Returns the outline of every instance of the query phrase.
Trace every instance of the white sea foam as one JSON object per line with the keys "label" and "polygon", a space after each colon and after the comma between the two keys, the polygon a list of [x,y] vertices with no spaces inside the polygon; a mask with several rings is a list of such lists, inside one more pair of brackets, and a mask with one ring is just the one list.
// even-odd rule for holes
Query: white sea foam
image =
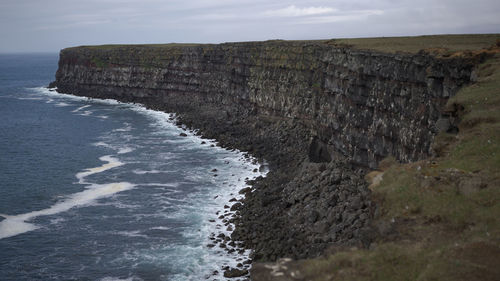
{"label": "white sea foam", "polygon": [[114,232],[114,234],[117,234],[122,236],[133,237],[137,237],[148,238],[148,236],[144,234],[140,234],[142,233],[138,230],[134,231],[122,231]]}
{"label": "white sea foam", "polygon": [[[17,97],[17,99],[22,100],[43,100],[43,98],[39,97]],[[8,96],[11,97],[13,96]]]}
{"label": "white sea foam", "polygon": [[133,170],[132,172],[135,174],[141,175],[148,174],[154,174],[167,173],[171,173],[174,171],[170,171],[166,170],[168,171],[152,170]]}
{"label": "white sea foam", "polygon": [[70,106],[72,105],[64,102],[60,102],[56,104],[55,105],[55,106],[60,107],[65,107]]}
{"label": "white sea foam", "polygon": [[149,229],[153,230],[167,230],[171,229],[171,227],[159,226],[157,227],[153,227]]}
{"label": "white sea foam", "polygon": [[80,184],[86,184],[88,183],[84,181],[84,178],[90,175],[106,171],[107,170],[120,166],[124,164],[117,159],[109,155],[108,155],[98,158],[102,161],[107,163],[101,166],[93,168],[89,168],[82,172],[80,172],[76,174],[76,178],[78,179]]}
{"label": "white sea foam", "polygon": [[101,142],[92,143],[92,145],[97,146],[99,146],[113,149],[114,147],[109,144],[108,144],[104,142],[100,141]]}
{"label": "white sea foam", "polygon": [[[212,182],[208,189],[202,186],[199,190],[182,198],[186,204],[168,204],[169,200],[178,200],[174,198],[165,198],[158,196],[158,200],[162,200],[164,204],[159,205],[154,215],[150,214],[132,214],[131,217],[139,221],[155,216],[159,217],[170,218],[173,213],[177,219],[202,221],[201,225],[193,229],[187,228],[182,232],[183,236],[197,245],[170,245],[166,247],[172,247],[173,255],[163,256],[164,252],[152,248],[150,253],[133,254],[132,259],[145,260],[149,258],[156,261],[170,257],[184,257],[175,261],[176,267],[186,268],[186,272],[173,276],[171,280],[192,280],[201,279],[215,270],[220,270],[221,265],[235,266],[239,259],[243,258],[250,253],[246,251],[242,256],[236,253],[229,254],[217,247],[210,249],[204,245],[211,243],[208,237],[211,233],[220,233],[231,234],[225,227],[216,228],[216,224],[224,225],[215,213],[222,210],[223,206],[233,197],[239,199],[243,196],[237,192],[246,186],[244,178],[252,179],[258,176],[267,174],[265,170],[259,170],[259,165],[245,159],[243,153],[236,151],[229,152],[219,147],[210,147],[211,144],[218,144],[213,140],[200,139],[195,133],[178,128],[171,120],[175,115],[147,109],[142,105],[126,104],[111,100],[92,100],[93,103],[111,104],[123,106],[148,117],[152,121],[153,135],[163,139],[165,143],[173,143],[181,149],[210,150],[220,155],[226,155],[225,159],[220,159],[220,165],[216,165],[218,178],[207,172],[202,172],[186,177],[187,181],[192,176],[192,180]],[[84,183],[84,178],[92,174],[122,165],[120,161],[108,155],[108,159],[100,158],[107,163],[100,167],[89,169],[77,175],[80,183]],[[38,91],[45,92],[50,98],[59,99],[91,100],[87,98],[55,93],[42,88]],[[176,190],[177,184],[151,183],[144,183],[136,186],[151,186],[155,188],[160,188]],[[150,167],[143,170],[136,170],[136,172],[153,173],[159,173],[161,169],[157,167]],[[123,132],[130,129],[126,127],[122,129],[116,129],[112,132]],[[187,137],[179,138],[178,135],[182,132],[186,133]],[[111,149],[121,151],[115,147],[109,145]],[[202,140],[208,144],[200,146]],[[213,218],[216,223],[209,223]],[[152,142],[162,143],[156,139]],[[252,171],[258,169],[257,173]],[[213,188],[214,184],[218,188]]]}
{"label": "white sea foam", "polygon": [[179,186],[181,184],[179,183],[167,183],[169,184],[161,183],[142,183],[140,184],[136,184],[139,186],[147,186],[164,187],[168,187],[175,188]]}
{"label": "white sea foam", "polygon": [[117,154],[125,154],[134,151],[134,149],[130,147],[126,146],[114,146],[110,144],[101,141],[99,142],[94,143],[91,145],[97,146],[104,147],[117,151]]}
{"label": "white sea foam", "polygon": [[119,149],[117,153],[120,154],[124,154],[134,151],[134,149],[129,147],[123,147]]}
{"label": "white sea foam", "polygon": [[136,185],[126,182],[116,182],[118,183],[100,184],[94,184],[90,186],[86,190],[70,195],[64,200],[55,204],[49,208],[18,215],[9,216],[1,215],[6,218],[0,222],[0,239],[6,238],[37,229],[39,227],[34,224],[26,222],[40,216],[52,215],[67,211],[74,207],[87,205],[98,199],[111,196],[113,194],[133,188]]}
{"label": "white sea foam", "polygon": [[130,123],[126,122],[124,122],[124,127],[112,130],[114,132],[128,132],[132,130],[132,127]]}
{"label": "white sea foam", "polygon": [[92,105],[82,105],[84,106],[79,107],[76,109],[72,111],[71,112],[75,113],[83,109],[90,107]]}

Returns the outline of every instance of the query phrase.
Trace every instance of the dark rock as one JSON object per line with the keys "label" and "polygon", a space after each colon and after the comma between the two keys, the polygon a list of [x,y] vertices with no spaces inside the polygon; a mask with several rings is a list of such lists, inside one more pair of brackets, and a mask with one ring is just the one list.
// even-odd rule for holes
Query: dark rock
{"label": "dark rock", "polygon": [[238,202],[231,206],[230,210],[232,211],[236,211],[241,209],[243,205],[242,204]]}
{"label": "dark rock", "polygon": [[180,133],[179,136],[186,137],[187,137],[187,134],[185,133]]}
{"label": "dark rock", "polygon": [[319,216],[319,213],[317,211],[313,210],[314,211],[311,211],[308,217],[308,222],[311,223],[311,224],[316,222]]}
{"label": "dark rock", "polygon": [[232,268],[224,271],[224,277],[228,278],[232,278],[244,276],[248,274],[248,270],[242,269],[244,270],[233,268]]}
{"label": "dark rock", "polygon": [[331,160],[331,156],[329,150],[328,152],[328,147],[315,136],[312,140],[309,146],[309,161],[317,163],[326,162],[330,162]]}
{"label": "dark rock", "polygon": [[245,194],[249,192],[251,192],[251,188],[249,187],[248,187],[241,189],[239,192],[239,194]]}

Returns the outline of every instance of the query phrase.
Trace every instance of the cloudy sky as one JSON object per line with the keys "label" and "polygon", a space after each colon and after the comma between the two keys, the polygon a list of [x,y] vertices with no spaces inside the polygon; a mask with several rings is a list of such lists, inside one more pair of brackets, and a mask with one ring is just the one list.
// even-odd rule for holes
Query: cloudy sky
{"label": "cloudy sky", "polygon": [[316,39],[354,37],[393,36],[454,33],[500,33],[500,1],[496,0],[340,0],[287,1],[266,0],[0,0],[0,53],[11,52],[58,52],[61,48],[79,45],[119,43],[152,43],[185,42],[210,43],[275,39]]}

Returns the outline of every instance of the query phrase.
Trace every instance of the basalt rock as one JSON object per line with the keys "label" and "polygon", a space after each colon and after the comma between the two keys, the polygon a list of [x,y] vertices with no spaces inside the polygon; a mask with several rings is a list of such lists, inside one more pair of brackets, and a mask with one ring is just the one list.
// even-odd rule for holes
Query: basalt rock
{"label": "basalt rock", "polygon": [[254,250],[254,260],[274,260],[281,257],[302,258],[316,256],[329,246],[344,245],[368,246],[373,236],[370,226],[373,206],[370,200],[370,194],[362,177],[365,168],[374,168],[381,159],[391,154],[401,161],[419,160],[430,155],[432,138],[439,131],[455,132],[452,115],[442,110],[445,102],[474,76],[474,63],[460,58],[436,58],[426,53],[410,54],[387,54],[330,45],[321,41],[299,42],[270,41],[211,45],[174,45],[100,46],[68,48],[61,51],[56,80],[51,86],[56,86],[59,92],[98,98],[113,98],[121,101],[142,103],[153,109],[177,113],[178,122],[195,129],[205,137],[217,139],[221,146],[241,149],[269,162],[271,173],[253,182],[252,190],[247,190],[245,200],[233,209],[241,214],[235,219],[236,230],[231,234],[233,239]]}

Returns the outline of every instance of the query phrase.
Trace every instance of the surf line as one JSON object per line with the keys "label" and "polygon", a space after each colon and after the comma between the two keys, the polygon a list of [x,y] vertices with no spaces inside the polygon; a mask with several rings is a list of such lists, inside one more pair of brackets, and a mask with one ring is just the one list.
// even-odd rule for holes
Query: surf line
{"label": "surf line", "polygon": [[127,182],[118,182],[106,184],[95,184],[86,182],[84,178],[90,175],[102,172],[123,165],[123,163],[108,155],[98,158],[102,161],[107,162],[101,166],[87,169],[84,171],[76,174],[79,184],[88,184],[85,190],[80,192],[69,195],[66,199],[57,203],[46,209],[31,212],[17,215],[10,215],[0,214],[1,217],[4,217],[4,220],[0,221],[0,239],[18,235],[27,232],[35,230],[39,228],[36,224],[26,222],[37,217],[51,215],[67,211],[72,208],[89,204],[98,199],[111,196],[116,193],[134,188],[134,184]]}
{"label": "surf line", "polygon": [[75,113],[83,109],[90,107],[92,105],[86,105],[82,106],[72,111],[71,112]]}
{"label": "surf line", "polygon": [[76,178],[80,181],[77,183],[82,184],[90,184],[84,180],[84,178],[90,175],[106,171],[107,170],[123,165],[123,163],[118,160],[110,155],[106,155],[101,157],[98,159],[104,162],[108,162],[101,166],[93,168],[89,168],[82,172],[76,173]]}

